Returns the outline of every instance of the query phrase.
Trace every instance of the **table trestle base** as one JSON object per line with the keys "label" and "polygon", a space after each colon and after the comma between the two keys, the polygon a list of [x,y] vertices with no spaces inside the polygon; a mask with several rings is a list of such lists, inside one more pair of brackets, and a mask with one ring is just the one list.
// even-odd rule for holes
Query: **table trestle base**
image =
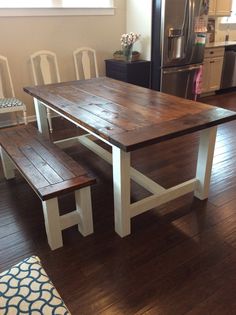
{"label": "table trestle base", "polygon": [[[191,179],[173,187],[166,189],[149,178],[137,170],[130,166],[130,153],[125,152],[114,146],[112,148],[113,154],[92,141],[87,134],[79,137],[78,138],[79,142],[95,153],[109,163],[113,165],[113,178],[115,205],[115,215],[119,212],[119,217],[115,218],[115,231],[122,237],[130,234],[130,219],[135,216],[189,193],[194,192],[197,197],[202,189],[201,187],[209,187],[210,177],[210,173],[204,173],[204,168],[212,169],[211,168],[213,158],[214,146],[211,141],[215,139],[216,127],[202,131],[199,149],[197,172],[196,178]],[[153,195],[131,204],[130,201],[130,179],[133,180]],[[206,194],[209,188],[205,188],[204,193],[204,199],[207,198]],[[121,187],[123,187],[123,192],[121,192]],[[125,218],[122,217],[125,213]],[[207,145],[208,150],[205,149]],[[121,194],[123,200],[121,200]]]}
{"label": "table trestle base", "polygon": [[[131,179],[144,188],[148,191],[154,194],[158,194],[163,192],[167,190],[134,168],[130,166],[130,175]],[[95,143],[91,140],[90,135],[84,135],[78,137],[79,142],[95,153],[100,157],[110,164],[112,165],[112,154],[108,151],[96,143]]]}

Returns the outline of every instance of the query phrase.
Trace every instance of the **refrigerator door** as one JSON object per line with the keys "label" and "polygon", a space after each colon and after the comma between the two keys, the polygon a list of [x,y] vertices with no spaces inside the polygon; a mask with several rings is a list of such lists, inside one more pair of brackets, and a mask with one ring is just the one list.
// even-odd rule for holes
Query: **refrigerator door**
{"label": "refrigerator door", "polygon": [[161,67],[178,66],[203,62],[205,43],[205,36],[204,32],[206,31],[208,6],[208,0],[167,0],[163,2],[162,13],[162,18],[164,15],[164,19],[162,22],[161,38],[162,48],[162,62]]}
{"label": "refrigerator door", "polygon": [[201,66],[201,64],[196,64],[192,65],[183,67],[176,67],[172,68],[162,69],[161,84],[161,91],[165,93],[170,94],[189,99],[194,99],[195,95],[194,87],[197,74]]}

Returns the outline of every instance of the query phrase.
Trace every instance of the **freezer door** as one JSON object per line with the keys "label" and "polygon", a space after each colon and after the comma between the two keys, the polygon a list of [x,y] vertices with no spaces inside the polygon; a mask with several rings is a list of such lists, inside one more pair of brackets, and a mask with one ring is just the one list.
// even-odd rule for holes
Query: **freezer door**
{"label": "freezer door", "polygon": [[[162,54],[162,67],[171,66],[175,66],[199,63],[203,62],[205,44],[204,23],[207,24],[208,0],[167,0],[163,1],[162,14],[163,21],[162,22],[161,38]],[[201,29],[203,33],[200,33]]]}
{"label": "freezer door", "polygon": [[162,69],[161,84],[161,91],[165,93],[170,94],[189,99],[194,99],[195,95],[194,86],[196,77],[199,70],[201,66],[201,64],[197,64],[189,66],[179,68],[172,68]]}

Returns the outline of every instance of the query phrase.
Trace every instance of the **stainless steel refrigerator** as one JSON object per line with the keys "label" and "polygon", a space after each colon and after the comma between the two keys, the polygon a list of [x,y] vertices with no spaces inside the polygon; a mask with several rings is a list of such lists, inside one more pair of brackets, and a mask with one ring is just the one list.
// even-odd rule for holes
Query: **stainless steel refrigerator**
{"label": "stainless steel refrigerator", "polygon": [[207,28],[207,17],[209,5],[209,0],[153,0],[152,31],[152,55],[151,88],[171,94],[190,99],[195,98],[195,85],[198,72],[203,62]]}

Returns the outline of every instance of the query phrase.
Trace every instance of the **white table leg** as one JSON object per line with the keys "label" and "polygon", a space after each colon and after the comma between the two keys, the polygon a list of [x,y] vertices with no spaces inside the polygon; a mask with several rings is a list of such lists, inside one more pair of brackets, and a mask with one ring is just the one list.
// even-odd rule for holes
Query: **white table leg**
{"label": "white table leg", "polygon": [[114,197],[114,201],[115,231],[122,237],[129,235],[131,230],[130,225],[130,152],[125,152],[118,148],[114,146],[112,148],[113,172],[113,177]]}
{"label": "white table leg", "polygon": [[54,250],[58,248],[63,246],[62,234],[60,222],[60,216],[59,211],[58,202],[57,198],[53,198],[42,202],[44,216],[46,232],[49,245],[52,250]]}
{"label": "white table leg", "polygon": [[35,98],[34,99],[34,103],[36,115],[38,129],[45,137],[49,138],[49,131],[47,117],[47,111],[46,106],[41,103],[40,101]]}
{"label": "white table leg", "polygon": [[0,150],[1,156],[3,169],[4,175],[6,179],[11,179],[15,177],[14,165],[13,164],[9,157],[1,147],[0,146]]}
{"label": "white table leg", "polygon": [[201,131],[199,147],[198,158],[197,164],[196,177],[199,181],[199,183],[198,187],[195,192],[195,196],[200,199],[203,200],[208,198],[209,189],[211,173],[214,153],[215,144],[217,129],[217,127],[212,127],[208,129],[206,129]]}

